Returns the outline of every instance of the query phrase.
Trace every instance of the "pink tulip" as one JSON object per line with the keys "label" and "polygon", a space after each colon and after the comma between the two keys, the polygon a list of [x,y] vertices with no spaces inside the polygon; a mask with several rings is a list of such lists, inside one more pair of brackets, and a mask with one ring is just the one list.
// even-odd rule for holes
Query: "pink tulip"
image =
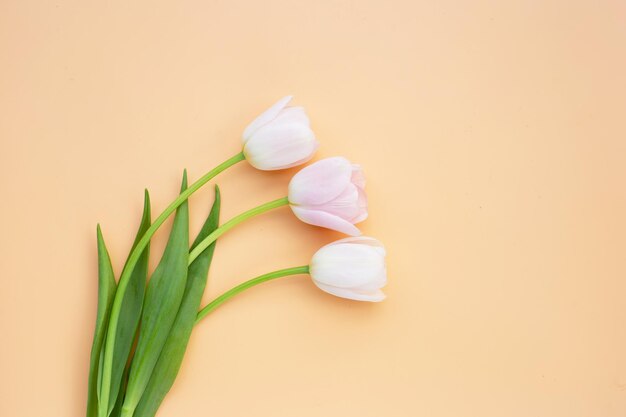
{"label": "pink tulip", "polygon": [[244,131],[242,139],[244,147],[243,152],[248,162],[257,169],[264,170],[276,170],[288,168],[305,163],[312,158],[319,145],[310,127],[307,115],[302,107],[287,107],[293,96],[287,96],[280,100],[254,120]]}
{"label": "pink tulip", "polygon": [[383,300],[385,296],[381,289],[387,282],[385,258],[386,254],[384,247],[378,240],[370,237],[356,237],[339,240],[323,247],[314,254],[309,267],[310,274],[315,284],[324,291],[339,297],[360,301],[378,302]]}
{"label": "pink tulip", "polygon": [[333,157],[319,161],[304,168],[293,177],[289,185],[289,193],[288,198],[294,214],[301,220],[306,223],[335,230],[349,235],[356,236],[361,234],[358,228],[353,225],[367,219],[367,201],[364,189],[365,185],[365,180],[363,172],[360,166],[351,163],[343,157]]}

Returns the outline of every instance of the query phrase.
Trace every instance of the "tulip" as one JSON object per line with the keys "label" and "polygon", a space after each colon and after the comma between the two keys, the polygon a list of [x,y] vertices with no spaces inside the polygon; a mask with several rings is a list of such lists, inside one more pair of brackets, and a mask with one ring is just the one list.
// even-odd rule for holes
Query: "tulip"
{"label": "tulip", "polygon": [[310,160],[317,149],[319,145],[310,126],[308,117],[302,107],[287,107],[293,96],[287,96],[280,100],[249,124],[243,133],[242,139],[243,143],[243,153],[250,164],[259,170],[276,170],[288,168],[302,164]]}
{"label": "tulip", "polygon": [[297,275],[309,274],[316,286],[326,292],[339,297],[359,301],[380,302],[386,297],[381,288],[385,286],[387,282],[385,258],[386,252],[381,242],[371,237],[352,237],[336,241],[321,248],[314,255],[309,265],[295,267],[278,270],[264,274],[244,282],[232,288],[213,300],[199,311],[196,317],[196,324],[223,303],[240,293],[259,284],[280,278]]}
{"label": "tulip", "polygon": [[385,295],[381,290],[387,283],[385,259],[386,252],[383,246],[378,240],[368,237],[356,237],[339,240],[323,247],[315,253],[309,266],[310,274],[315,284],[321,289],[326,292],[339,297],[360,301],[378,302],[384,299]]}
{"label": "tulip", "polygon": [[360,166],[351,163],[343,157],[335,157],[321,160],[303,169],[290,180],[288,197],[289,203],[295,215],[301,220],[306,223],[331,229],[353,236],[362,234],[354,224],[366,219],[368,215],[367,208],[367,198],[364,190],[365,180],[363,172]]}

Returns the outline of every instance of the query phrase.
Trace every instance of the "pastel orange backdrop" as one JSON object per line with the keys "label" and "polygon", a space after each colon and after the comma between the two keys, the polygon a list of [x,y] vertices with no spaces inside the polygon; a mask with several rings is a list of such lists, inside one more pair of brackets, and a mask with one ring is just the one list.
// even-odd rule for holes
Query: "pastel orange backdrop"
{"label": "pastel orange backdrop", "polygon": [[[626,187],[626,4],[621,1],[259,1],[60,1],[5,0],[0,3],[0,260],[0,416],[82,416],[85,406],[88,359],[96,309],[95,225],[100,221],[118,274],[140,218],[143,188],[150,189],[156,213],[175,197],[184,167],[193,179],[240,150],[240,133],[249,121],[281,96],[292,93],[308,111],[322,145],[316,158],[343,155],[365,166],[371,213],[362,230],[384,241],[388,249],[388,300],[376,306],[337,299],[318,291],[305,276],[259,286],[216,310],[194,333],[179,377],[159,416],[376,417],[453,416],[616,417],[626,415]],[[205,300],[210,299],[238,282],[271,270],[305,263],[316,249],[340,235],[301,224],[285,208],[243,224],[219,241]],[[297,170],[263,174],[242,163],[217,179],[224,197],[223,219],[285,194],[288,180]],[[193,231],[197,231],[213,198],[209,186],[191,199]],[[166,228],[156,236],[152,258],[153,267],[166,240]]]}

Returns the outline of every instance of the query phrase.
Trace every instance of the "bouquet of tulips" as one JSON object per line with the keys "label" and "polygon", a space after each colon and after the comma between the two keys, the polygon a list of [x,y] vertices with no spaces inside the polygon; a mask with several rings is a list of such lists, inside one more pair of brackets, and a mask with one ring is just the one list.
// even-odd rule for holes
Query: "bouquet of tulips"
{"label": "bouquet of tulips", "polygon": [[[149,194],[146,190],[143,215],[134,243],[118,281],[114,277],[110,259],[99,225],[97,229],[98,270],[98,309],[91,354],[88,390],[87,417],[152,417],[177,377],[192,330],[196,324],[228,299],[251,287],[276,278],[309,273],[314,284],[322,290],[336,296],[359,301],[382,301],[385,296],[381,289],[386,283],[385,251],[381,243],[373,238],[361,236],[355,224],[367,218],[367,202],[364,190],[365,180],[361,167],[341,157],[323,159],[299,171],[290,181],[287,196],[255,207],[219,225],[220,193],[216,185],[214,203],[207,219],[193,243],[189,244],[189,219],[187,199],[196,191],[226,169],[244,160],[259,170],[279,170],[303,164],[310,160],[317,149],[318,144],[303,107],[288,107],[291,97],[285,97],[254,120],[242,133],[243,150],[189,185],[185,171],[179,196],[152,222]],[[286,205],[305,223],[338,231],[351,236],[322,247],[313,256],[309,265],[297,266],[271,272],[243,282],[216,298],[204,307],[200,305],[217,239],[226,232],[245,220],[273,209]],[[148,263],[151,238],[168,217],[175,212],[175,217],[167,244],[158,265],[148,281]]]}

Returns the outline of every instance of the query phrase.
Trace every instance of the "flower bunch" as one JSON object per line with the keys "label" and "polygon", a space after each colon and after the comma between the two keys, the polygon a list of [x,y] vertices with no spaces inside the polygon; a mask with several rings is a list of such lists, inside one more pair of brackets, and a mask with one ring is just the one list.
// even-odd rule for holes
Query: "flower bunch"
{"label": "flower bunch", "polygon": [[[120,277],[116,282],[100,226],[97,229],[98,269],[98,303],[96,323],[91,355],[88,389],[87,417],[150,417],[154,415],[177,376],[192,330],[196,324],[217,307],[240,292],[264,282],[281,277],[309,274],[314,284],[327,293],[344,298],[361,301],[381,301],[386,297],[380,289],[386,285],[385,249],[377,239],[363,236],[355,225],[367,218],[367,200],[365,192],[365,178],[361,167],[341,157],[323,159],[304,168],[291,179],[286,197],[268,202],[245,212],[220,225],[219,220],[221,201],[219,189],[215,186],[215,198],[210,214],[193,243],[189,244],[189,218],[187,198],[224,170],[244,160],[259,170],[279,170],[303,164],[311,159],[319,146],[303,107],[288,106],[292,97],[284,97],[254,120],[244,131],[242,152],[230,158],[190,185],[184,172],[180,195],[152,222],[149,194],[145,192],[144,211],[135,240]],[[200,305],[217,239],[238,224],[261,213],[286,205],[290,206],[295,216],[305,223],[338,231],[351,236],[322,247],[313,255],[309,264],[271,272],[244,282],[221,295],[201,309]],[[148,264],[151,238],[164,221],[175,212],[175,218],[166,247],[158,265],[148,281]]]}

